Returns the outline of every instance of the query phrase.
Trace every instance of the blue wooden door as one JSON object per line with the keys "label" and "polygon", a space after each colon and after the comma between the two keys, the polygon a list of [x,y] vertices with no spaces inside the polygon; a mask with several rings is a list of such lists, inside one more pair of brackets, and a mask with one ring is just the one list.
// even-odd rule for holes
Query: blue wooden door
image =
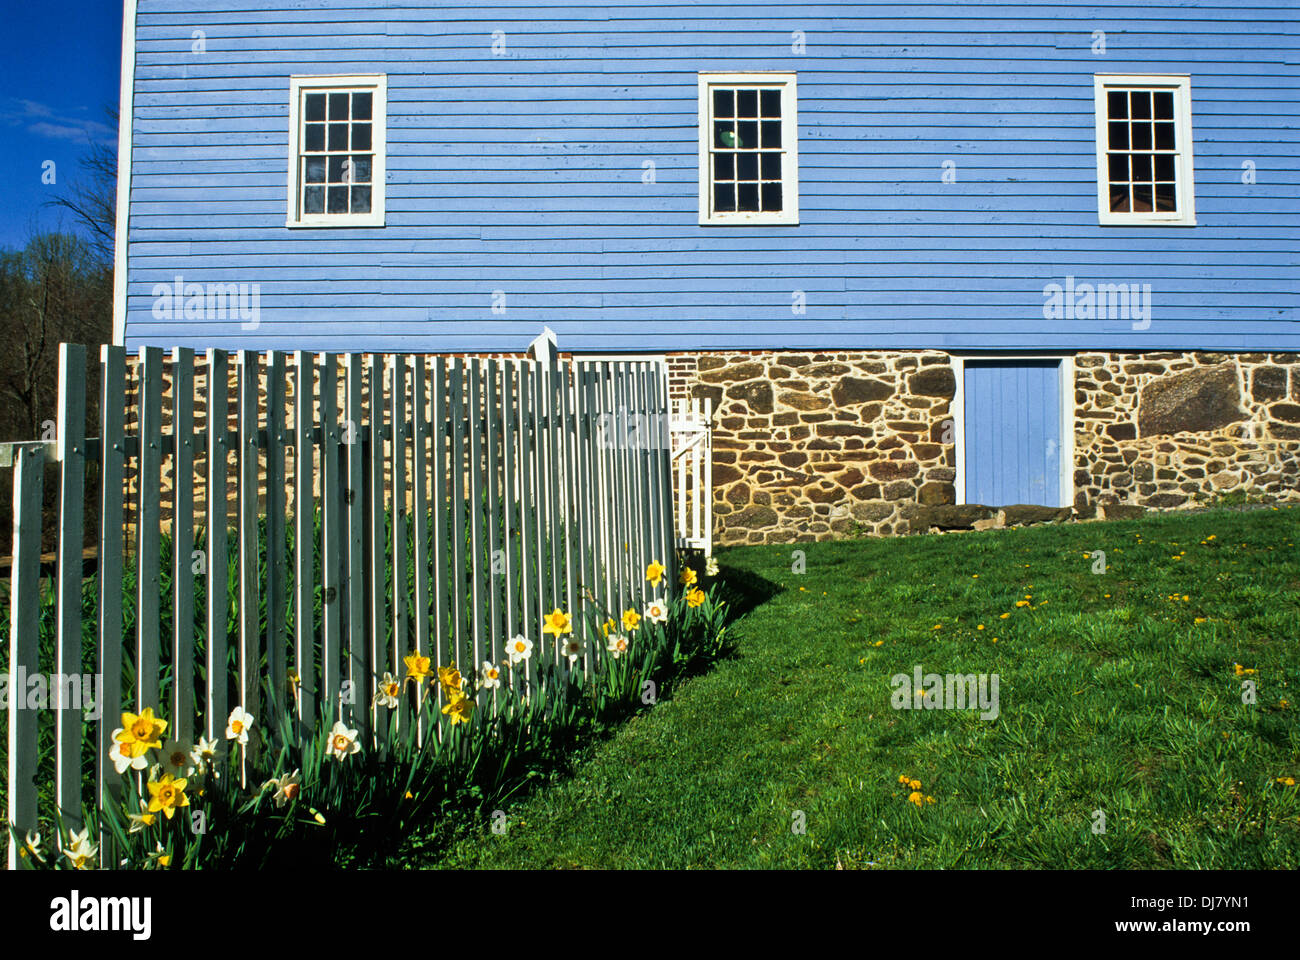
{"label": "blue wooden door", "polygon": [[1061,433],[1060,361],[1052,360],[1000,360],[996,361],[966,361],[964,378],[965,502],[997,506],[1024,504],[1062,507],[1060,487]]}

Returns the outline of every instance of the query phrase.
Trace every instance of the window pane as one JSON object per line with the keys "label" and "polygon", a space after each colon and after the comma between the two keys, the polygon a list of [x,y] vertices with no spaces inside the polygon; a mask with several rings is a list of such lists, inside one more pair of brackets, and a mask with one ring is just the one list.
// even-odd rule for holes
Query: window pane
{"label": "window pane", "polygon": [[1152,179],[1152,162],[1150,154],[1135,154],[1131,156],[1132,164],[1132,181],[1148,181]]}
{"label": "window pane", "polygon": [[1131,116],[1136,119],[1151,118],[1151,96],[1149,91],[1133,91],[1131,94]]}
{"label": "window pane", "polygon": [[1174,157],[1169,154],[1157,154],[1154,159],[1155,161],[1155,179],[1158,181],[1171,181],[1175,179],[1175,166]]}
{"label": "window pane", "polygon": [[372,128],[370,124],[353,124],[351,127],[351,149],[369,151],[372,145],[371,134]]}
{"label": "window pane", "polygon": [[781,118],[781,90],[763,90],[760,94],[761,116],[765,118]]}
{"label": "window pane", "polygon": [[736,155],[737,180],[758,180],[758,155],[754,153],[740,153]]}
{"label": "window pane", "polygon": [[305,146],[305,150],[311,152],[323,151],[325,148],[325,124],[310,123],[306,125]]}
{"label": "window pane", "polygon": [[1175,185],[1171,183],[1162,183],[1156,185],[1156,209],[1159,211],[1172,212],[1176,212],[1176,196]]}
{"label": "window pane", "polygon": [[330,186],[328,189],[328,204],[327,213],[331,214],[346,213],[348,210],[348,192],[349,188],[346,186]]}
{"label": "window pane", "polygon": [[1128,123],[1124,122],[1111,122],[1109,125],[1109,148],[1118,150],[1129,149]]}
{"label": "window pane", "polygon": [[372,116],[372,93],[356,93],[352,94],[352,119],[357,120],[369,120]]}
{"label": "window pane", "polygon": [[349,137],[349,125],[345,123],[336,124],[330,123],[329,130],[328,147],[330,151],[345,151],[348,149]]}
{"label": "window pane", "polygon": [[757,147],[758,131],[758,125],[756,121],[737,121],[737,135],[739,139],[738,147],[748,149],[752,149]]}
{"label": "window pane", "polygon": [[1173,93],[1168,91],[1157,92],[1153,95],[1154,103],[1154,113],[1156,119],[1172,119],[1174,115],[1173,110]]}
{"label": "window pane", "polygon": [[778,211],[782,210],[782,185],[778,182],[772,183],[764,183],[762,186],[762,209],[765,211]]}
{"label": "window pane", "polygon": [[763,121],[761,125],[762,147],[780,148],[781,144],[781,121],[777,120],[775,121]]}
{"label": "window pane", "polygon": [[735,189],[734,185],[728,184],[720,184],[715,186],[714,192],[715,204],[714,208],[716,212],[734,212],[735,208]]}
{"label": "window pane", "polygon": [[754,90],[739,90],[737,93],[737,116],[742,117],[758,117],[758,91]]}
{"label": "window pane", "polygon": [[1151,184],[1139,184],[1135,183],[1133,186],[1133,212],[1151,212],[1153,209],[1153,189]]}
{"label": "window pane", "polygon": [[304,214],[319,214],[324,212],[325,190],[324,186],[306,187],[304,194]]}
{"label": "window pane", "polygon": [[353,183],[369,183],[371,179],[371,157],[367,155],[357,155],[352,157]]}
{"label": "window pane", "polygon": [[329,119],[332,121],[349,120],[349,94],[345,93],[333,93],[329,95]]}
{"label": "window pane", "polygon": [[778,153],[762,153],[761,170],[763,179],[781,179],[781,155]]}
{"label": "window pane", "polygon": [[305,159],[305,181],[308,183],[325,183],[326,162],[324,157],[312,157]]}
{"label": "window pane", "polygon": [[1147,150],[1151,148],[1152,142],[1152,134],[1151,130],[1152,124],[1145,122],[1132,122],[1131,127],[1132,145],[1132,149],[1137,150]]}
{"label": "window pane", "polygon": [[744,212],[756,212],[760,209],[759,204],[759,185],[755,183],[738,183],[737,188],[737,210]]}
{"label": "window pane", "polygon": [[713,90],[713,114],[715,118],[727,118],[734,117],[734,90]]}
{"label": "window pane", "polygon": [[1110,91],[1107,95],[1107,109],[1109,119],[1122,119],[1127,118],[1128,114],[1127,108],[1128,98],[1126,93],[1122,91]]}
{"label": "window pane", "polygon": [[736,146],[735,137],[732,121],[716,121],[714,125],[714,148],[728,148]]}
{"label": "window pane", "polygon": [[371,187],[367,186],[354,186],[351,192],[351,213],[369,213],[371,209]]}
{"label": "window pane", "polygon": [[328,159],[328,181],[333,184],[345,182],[344,177],[344,163],[347,157],[343,156],[330,156]]}
{"label": "window pane", "polygon": [[1125,185],[1112,185],[1110,189],[1110,208],[1111,212],[1129,212],[1129,188]]}
{"label": "window pane", "polygon": [[308,94],[305,98],[305,120],[308,122],[323,122],[326,118],[325,114],[326,102],[326,98],[324,94]]}
{"label": "window pane", "polygon": [[735,155],[731,153],[716,153],[714,156],[714,176],[715,180],[730,181],[735,178]]}
{"label": "window pane", "polygon": [[1155,148],[1163,150],[1171,150],[1175,149],[1175,125],[1172,123],[1155,123]]}
{"label": "window pane", "polygon": [[1129,178],[1128,175],[1128,155],[1124,154],[1108,154],[1108,180],[1112,182],[1127,182]]}

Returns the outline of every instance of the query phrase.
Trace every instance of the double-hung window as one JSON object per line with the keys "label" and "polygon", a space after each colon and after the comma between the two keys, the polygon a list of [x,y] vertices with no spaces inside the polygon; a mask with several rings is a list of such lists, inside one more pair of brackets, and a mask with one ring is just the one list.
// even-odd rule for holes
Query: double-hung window
{"label": "double-hung window", "polygon": [[1195,224],[1189,78],[1185,76],[1096,75],[1094,79],[1097,150],[1099,222],[1103,225],[1162,225],[1189,226]]}
{"label": "double-hung window", "polygon": [[382,226],[384,222],[386,79],[384,75],[295,77],[290,78],[290,114],[288,212],[288,227]]}
{"label": "double-hung window", "polygon": [[699,73],[699,164],[700,174],[699,219],[700,225],[798,224],[797,102],[795,73],[771,72],[733,73]]}

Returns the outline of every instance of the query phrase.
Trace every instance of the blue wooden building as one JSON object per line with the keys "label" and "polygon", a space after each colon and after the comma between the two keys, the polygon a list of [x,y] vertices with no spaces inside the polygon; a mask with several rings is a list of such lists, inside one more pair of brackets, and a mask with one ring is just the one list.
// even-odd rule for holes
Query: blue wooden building
{"label": "blue wooden building", "polygon": [[1237,490],[1291,498],[1300,484],[1300,276],[1300,17],[1292,0],[1169,0],[1123,5],[1076,2],[855,3],[439,3],[398,0],[126,0],[115,337],[122,343],[347,351],[513,352],[548,325],[566,352],[664,356],[675,394],[714,401],[716,505],[725,541],[819,538],[859,525],[884,534],[991,517],[977,508],[1023,503],[1083,511],[1113,503],[1169,509]]}

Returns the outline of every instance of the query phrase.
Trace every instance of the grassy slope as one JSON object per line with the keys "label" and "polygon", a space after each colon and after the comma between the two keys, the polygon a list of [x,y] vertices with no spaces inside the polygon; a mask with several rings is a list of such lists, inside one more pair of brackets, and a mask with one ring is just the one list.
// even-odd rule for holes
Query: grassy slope
{"label": "grassy slope", "polygon": [[[1294,544],[1300,509],[1213,513],[985,533],[805,545],[807,573],[792,574],[792,547],[736,548],[720,554],[724,578],[771,594],[734,626],[739,653],[630,724],[565,781],[510,809],[507,835],[484,832],[454,846],[438,865],[489,867],[1164,867],[1300,867],[1300,789],[1274,780],[1300,774],[1300,562]],[[893,711],[889,678],[920,664],[926,672],[998,673],[1002,716],[982,722],[973,711]],[[919,779],[935,804],[914,808],[896,779],[903,773]],[[1242,679],[1258,681],[1258,705],[1242,704]],[[1107,571],[1093,575],[1091,550],[1106,551]],[[1107,816],[1104,836],[1091,830],[1097,808]],[[806,814],[806,835],[792,832],[797,810]],[[1234,663],[1259,672],[1237,677]]]}

